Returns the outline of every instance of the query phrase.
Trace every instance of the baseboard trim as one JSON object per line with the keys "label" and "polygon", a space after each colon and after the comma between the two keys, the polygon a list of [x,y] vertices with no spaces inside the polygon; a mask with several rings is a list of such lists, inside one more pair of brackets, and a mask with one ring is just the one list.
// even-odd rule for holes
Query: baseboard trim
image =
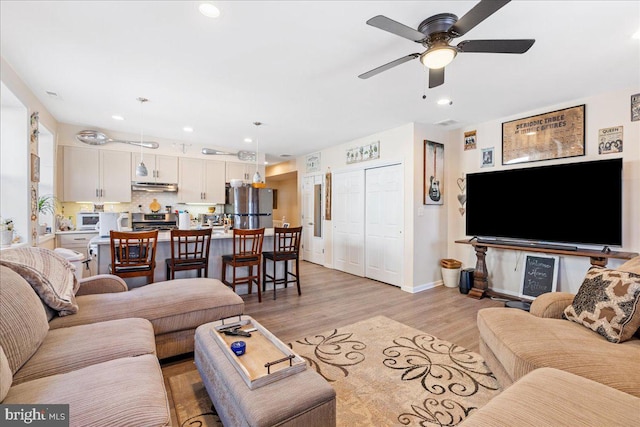
{"label": "baseboard trim", "polygon": [[401,285],[401,290],[411,293],[417,293],[443,285],[443,280],[439,280],[437,281],[420,285],[414,287],[402,286]]}

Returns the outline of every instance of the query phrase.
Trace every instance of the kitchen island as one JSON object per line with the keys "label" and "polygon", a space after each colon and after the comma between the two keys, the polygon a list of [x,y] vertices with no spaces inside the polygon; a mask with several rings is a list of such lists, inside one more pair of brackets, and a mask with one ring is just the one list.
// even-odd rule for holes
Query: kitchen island
{"label": "kitchen island", "polygon": [[[224,229],[213,228],[209,258],[209,277],[221,280],[222,255],[233,253],[233,230],[224,233]],[[171,244],[170,231],[159,231],[156,252],[156,266],[154,274],[154,282],[166,281],[166,265],[165,260],[171,257]],[[97,255],[96,263],[97,267],[97,274],[108,274],[111,260],[110,238],[97,236],[91,239],[89,244]],[[274,238],[274,228],[266,228],[263,246],[263,251],[273,250]],[[126,278],[127,285],[131,288],[145,285],[145,277]],[[176,278],[197,277],[197,271],[181,271],[176,274]],[[241,285],[236,288],[237,293],[247,293],[247,285]],[[254,294],[258,291],[253,289]],[[279,268],[284,267],[279,264]]]}

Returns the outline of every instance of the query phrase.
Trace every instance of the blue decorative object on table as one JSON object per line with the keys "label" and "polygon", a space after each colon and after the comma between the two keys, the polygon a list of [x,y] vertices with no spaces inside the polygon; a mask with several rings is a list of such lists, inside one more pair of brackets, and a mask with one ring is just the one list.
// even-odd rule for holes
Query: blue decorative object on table
{"label": "blue decorative object on table", "polygon": [[232,343],[230,347],[236,356],[240,356],[244,354],[246,349],[246,343],[243,341],[236,341]]}

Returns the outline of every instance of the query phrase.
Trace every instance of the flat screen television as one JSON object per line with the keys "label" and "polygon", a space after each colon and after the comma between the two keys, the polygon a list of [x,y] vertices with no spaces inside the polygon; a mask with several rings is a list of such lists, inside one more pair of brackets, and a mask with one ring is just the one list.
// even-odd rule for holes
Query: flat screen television
{"label": "flat screen television", "polygon": [[466,235],[482,238],[512,239],[539,242],[551,242],[622,246],[622,158],[604,160],[466,174]]}

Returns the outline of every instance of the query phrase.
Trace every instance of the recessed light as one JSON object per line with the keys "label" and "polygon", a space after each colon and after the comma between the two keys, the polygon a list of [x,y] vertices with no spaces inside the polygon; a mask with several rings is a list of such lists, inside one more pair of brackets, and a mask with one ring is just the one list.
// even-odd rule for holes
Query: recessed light
{"label": "recessed light", "polygon": [[120,115],[112,115],[112,117],[114,120],[123,121],[124,119],[124,117]]}
{"label": "recessed light", "polygon": [[245,138],[244,141],[245,143],[249,143],[253,142],[251,138]]}
{"label": "recessed light", "polygon": [[452,101],[450,99],[446,98],[443,98],[437,101],[438,106],[439,105],[452,105]]}
{"label": "recessed light", "polygon": [[214,18],[215,18],[219,17],[220,13],[220,11],[214,4],[206,2],[204,2],[199,5],[198,10],[199,8],[200,13],[207,17]]}
{"label": "recessed light", "polygon": [[183,126],[183,131],[188,132],[193,132],[194,129],[191,127],[185,126],[184,128]]}
{"label": "recessed light", "polygon": [[265,161],[264,164],[267,165],[270,163],[267,161]]}
{"label": "recessed light", "polygon": [[632,38],[636,39],[640,39],[640,30],[639,30],[633,34],[632,37]]}

